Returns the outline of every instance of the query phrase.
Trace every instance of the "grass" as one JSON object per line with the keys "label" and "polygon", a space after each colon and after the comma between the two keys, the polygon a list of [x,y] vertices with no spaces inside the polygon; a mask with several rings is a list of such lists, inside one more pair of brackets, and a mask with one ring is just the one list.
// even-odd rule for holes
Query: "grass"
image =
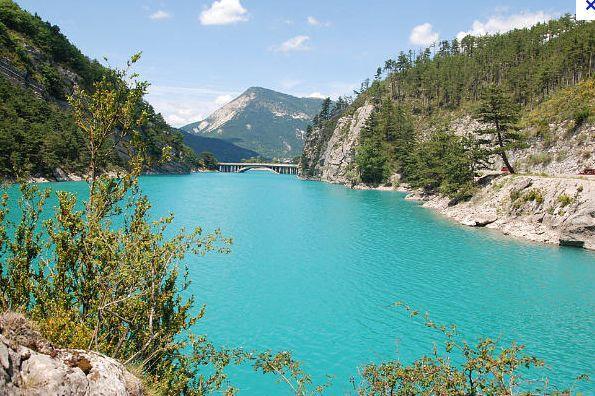
{"label": "grass", "polygon": [[511,190],[510,195],[511,200],[513,208],[517,209],[521,208],[525,204],[530,202],[534,202],[539,205],[543,204],[544,200],[543,194],[541,190],[537,188],[533,188],[523,194],[521,190]]}
{"label": "grass", "polygon": [[538,188],[534,188],[529,191],[523,196],[523,200],[526,202],[535,202],[539,204],[540,205],[544,202],[544,198],[542,193],[541,190],[537,189]]}

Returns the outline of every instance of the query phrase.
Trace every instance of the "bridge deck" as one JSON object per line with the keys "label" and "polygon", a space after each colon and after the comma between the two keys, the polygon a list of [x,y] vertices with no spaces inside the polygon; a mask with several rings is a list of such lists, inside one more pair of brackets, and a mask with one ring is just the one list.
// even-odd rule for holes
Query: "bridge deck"
{"label": "bridge deck", "polygon": [[236,166],[241,166],[262,167],[288,167],[297,168],[298,166],[297,164],[277,163],[244,163],[238,162],[240,163],[234,163],[220,162],[219,165],[229,166],[227,165]]}
{"label": "bridge deck", "polygon": [[224,162],[218,164],[218,168],[220,172],[231,173],[242,173],[252,169],[259,168],[264,168],[279,174],[289,174],[294,175],[298,173],[298,165],[294,164],[280,163],[240,163],[242,162],[234,163],[222,163]]}

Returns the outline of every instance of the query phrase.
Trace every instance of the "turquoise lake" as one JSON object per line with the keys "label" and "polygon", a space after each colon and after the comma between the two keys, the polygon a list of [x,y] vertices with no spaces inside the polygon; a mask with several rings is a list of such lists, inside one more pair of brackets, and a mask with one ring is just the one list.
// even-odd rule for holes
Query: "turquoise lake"
{"label": "turquoise lake", "polygon": [[[430,314],[435,321],[456,324],[467,340],[473,341],[482,335],[525,344],[527,352],[545,359],[548,366],[533,377],[548,376],[558,387],[568,387],[581,372],[593,375],[595,356],[595,253],[582,250],[533,244],[509,238],[489,230],[462,227],[408,200],[398,192],[357,191],[325,183],[302,181],[293,176],[277,175],[266,172],[250,172],[243,174],[204,173],[182,176],[150,176],[141,178],[144,192],[152,199],[155,218],[174,211],[176,226],[202,226],[208,231],[218,227],[235,241],[230,254],[188,258],[196,303],[208,306],[206,315],[195,331],[206,334],[217,344],[248,349],[290,350],[317,382],[323,382],[325,373],[333,376],[331,395],[353,394],[352,376],[358,384],[358,369],[367,363],[397,358],[405,362],[432,352],[433,344],[443,339],[390,305],[399,300]],[[231,381],[244,395],[290,395],[287,386],[245,368],[233,371]],[[85,192],[83,183],[51,183],[52,188]],[[595,393],[593,382],[579,385],[588,394]]]}

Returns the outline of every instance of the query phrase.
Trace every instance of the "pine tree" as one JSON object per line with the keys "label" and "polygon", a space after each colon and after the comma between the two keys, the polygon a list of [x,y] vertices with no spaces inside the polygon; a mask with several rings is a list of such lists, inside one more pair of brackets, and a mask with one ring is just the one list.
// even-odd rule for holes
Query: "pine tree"
{"label": "pine tree", "polygon": [[480,144],[489,147],[490,154],[496,154],[500,156],[504,164],[511,173],[515,173],[506,153],[509,150],[521,147],[522,137],[515,124],[518,119],[518,108],[512,101],[499,87],[491,86],[485,92],[480,105],[476,112],[475,118],[489,127],[475,131],[481,137]]}

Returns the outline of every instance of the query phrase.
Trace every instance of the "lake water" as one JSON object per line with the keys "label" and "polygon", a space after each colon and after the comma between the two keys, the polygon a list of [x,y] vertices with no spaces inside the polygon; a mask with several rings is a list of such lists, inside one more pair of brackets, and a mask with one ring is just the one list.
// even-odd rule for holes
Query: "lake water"
{"label": "lake water", "polygon": [[[329,394],[346,394],[354,389],[349,378],[356,377],[358,368],[369,362],[396,358],[406,362],[432,351],[432,343],[442,339],[390,305],[401,300],[422,311],[429,311],[433,320],[455,324],[470,342],[482,335],[525,343],[528,352],[546,360],[549,367],[538,375],[548,375],[557,386],[569,386],[580,373],[592,373],[595,354],[595,254],[577,249],[545,246],[509,239],[489,230],[464,228],[406,200],[400,192],[354,191],[340,186],[299,180],[292,176],[273,175],[267,172],[250,172],[243,174],[196,174],[184,176],[151,176],[142,178],[142,186],[154,204],[153,212],[156,217],[175,212],[177,225],[202,226],[208,231],[220,226],[224,234],[234,238],[231,254],[189,258],[193,291],[199,304],[207,304],[207,317],[198,324],[196,332],[205,333],[217,344],[255,349],[290,350],[321,383],[326,373],[335,376]],[[232,381],[246,395],[290,394],[287,387],[271,378],[246,370],[234,370]],[[83,192],[82,183],[61,183],[51,187]],[[595,393],[593,384],[581,384],[582,390]]]}

